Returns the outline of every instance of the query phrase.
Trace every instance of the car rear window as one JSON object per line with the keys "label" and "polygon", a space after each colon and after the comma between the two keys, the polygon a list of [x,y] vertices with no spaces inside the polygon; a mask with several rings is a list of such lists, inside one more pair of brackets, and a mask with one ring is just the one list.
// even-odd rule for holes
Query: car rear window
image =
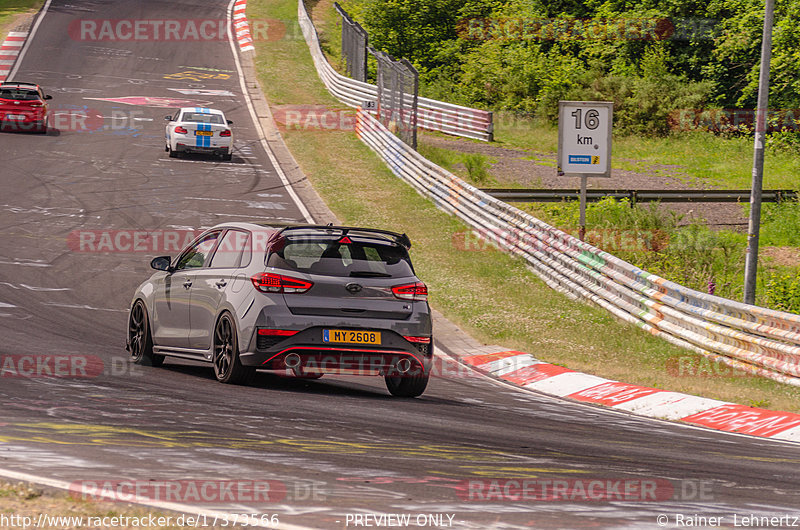
{"label": "car rear window", "polygon": [[33,101],[39,99],[39,95],[37,91],[24,89],[12,89],[4,88],[0,90],[0,98],[4,99],[22,101]]}
{"label": "car rear window", "polygon": [[217,114],[211,114],[192,112],[184,112],[183,116],[181,121],[186,122],[208,123],[213,124],[223,124],[223,120],[221,115]]}
{"label": "car rear window", "polygon": [[374,242],[353,240],[349,243],[341,243],[337,240],[305,239],[288,239],[283,247],[270,253],[267,262],[268,266],[291,271],[342,277],[356,277],[397,278],[413,276],[414,274],[407,251],[401,246]]}

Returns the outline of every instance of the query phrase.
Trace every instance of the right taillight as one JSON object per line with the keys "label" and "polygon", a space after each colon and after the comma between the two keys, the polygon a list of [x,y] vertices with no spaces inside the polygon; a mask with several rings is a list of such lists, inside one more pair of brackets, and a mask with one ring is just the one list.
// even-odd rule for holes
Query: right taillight
{"label": "right taillight", "polygon": [[421,301],[427,301],[428,290],[426,285],[422,282],[415,282],[413,283],[400,285],[392,287],[391,289],[395,297],[406,300]]}
{"label": "right taillight", "polygon": [[251,281],[257,290],[267,293],[303,293],[309,290],[313,286],[313,282],[272,273],[260,273],[251,277]]}

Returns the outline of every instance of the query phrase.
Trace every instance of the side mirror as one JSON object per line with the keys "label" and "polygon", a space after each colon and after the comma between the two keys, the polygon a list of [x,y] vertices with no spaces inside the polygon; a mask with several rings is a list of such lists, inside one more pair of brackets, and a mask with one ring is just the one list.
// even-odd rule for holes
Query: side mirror
{"label": "side mirror", "polygon": [[162,271],[171,271],[171,260],[170,256],[160,256],[152,259],[150,263],[151,268]]}
{"label": "side mirror", "polygon": [[165,116],[164,120],[165,119],[167,121],[172,121],[172,116],[171,115]]}
{"label": "side mirror", "polygon": [[45,95],[44,98],[46,100],[51,100],[52,98],[52,96],[50,95]]}
{"label": "side mirror", "polygon": [[231,120],[227,120],[227,124],[230,125],[234,124],[233,123],[233,121]]}

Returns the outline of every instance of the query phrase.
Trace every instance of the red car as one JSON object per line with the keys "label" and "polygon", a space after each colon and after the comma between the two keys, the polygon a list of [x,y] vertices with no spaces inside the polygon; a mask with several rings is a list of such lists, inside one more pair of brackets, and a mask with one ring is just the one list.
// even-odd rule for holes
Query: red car
{"label": "red car", "polygon": [[0,125],[4,129],[18,131],[35,131],[41,133],[47,132],[49,118],[47,101],[53,98],[49,95],[45,95],[40,87],[36,84],[16,82],[5,82],[0,84]]}

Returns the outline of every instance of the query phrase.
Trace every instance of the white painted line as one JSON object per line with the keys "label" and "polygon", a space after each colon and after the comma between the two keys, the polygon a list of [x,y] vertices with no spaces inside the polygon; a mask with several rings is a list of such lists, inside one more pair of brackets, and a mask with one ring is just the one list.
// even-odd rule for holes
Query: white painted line
{"label": "white painted line", "polygon": [[[278,161],[266,140],[266,137],[252,103],[245,82],[240,59],[232,35],[229,35],[229,42],[239,76],[240,86],[242,92],[256,129],[259,134],[261,143],[276,171],[288,194],[295,203],[303,216],[308,223],[314,223],[313,218],[292,187]],[[233,4],[236,0],[231,0],[228,9],[228,23],[231,24],[231,12]]]}
{"label": "white painted line", "polygon": [[30,43],[33,39],[39,27],[47,12],[52,0],[47,0],[35,22],[25,42],[25,45],[20,53],[17,61],[9,77],[13,77],[22,63],[24,57],[28,49]]}
{"label": "white painted line", "polygon": [[29,32],[9,32],[8,37],[23,37],[23,38],[27,37],[28,33]]}
{"label": "white painted line", "polygon": [[21,47],[23,46],[25,42],[24,40],[20,41],[14,40],[5,40],[3,44],[3,48],[12,47]]}
{"label": "white painted line", "polygon": [[596,376],[585,374],[578,372],[567,372],[542,380],[526,384],[523,387],[562,397],[591,388],[598,385],[609,382],[610,380]]}
{"label": "white painted line", "polygon": [[[126,497],[125,501],[158,509],[207,517],[208,518],[215,517],[216,519],[229,521],[234,520],[234,514],[219,511],[203,509],[192,505],[154,500],[136,496],[130,498]],[[74,491],[71,483],[61,480],[25,473],[0,468],[0,476],[14,480],[37,484],[53,488],[69,491]],[[262,523],[259,519],[253,518],[249,521],[251,526],[255,526],[267,528],[274,528],[280,530],[312,530],[311,528],[283,523],[273,525],[266,522]],[[99,490],[91,492],[94,497],[101,497],[111,501],[119,501],[117,492]]]}
{"label": "white painted line", "polygon": [[794,427],[794,428],[781,432],[770,437],[772,439],[778,439],[790,441],[800,442],[800,427]]}
{"label": "white painted line", "polygon": [[0,65],[5,65],[10,66],[16,61],[12,60],[0,60]]}
{"label": "white painted line", "polygon": [[15,57],[19,55],[19,50],[17,49],[8,49],[0,48],[0,57],[4,56]]}
{"label": "white painted line", "polygon": [[498,377],[507,373],[530,365],[534,363],[532,356],[525,354],[516,355],[496,360],[478,366],[476,366],[482,370],[489,372]]}
{"label": "white painted line", "polygon": [[613,408],[631,412],[635,414],[671,420],[675,420],[729,403],[721,401],[674,392],[664,392],[653,394],[619,404]]}

